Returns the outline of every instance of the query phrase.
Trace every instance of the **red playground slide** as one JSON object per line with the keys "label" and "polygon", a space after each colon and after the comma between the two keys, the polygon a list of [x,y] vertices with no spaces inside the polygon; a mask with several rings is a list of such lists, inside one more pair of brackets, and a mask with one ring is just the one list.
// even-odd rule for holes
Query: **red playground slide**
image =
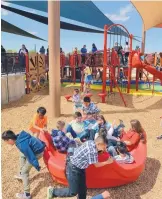
{"label": "red playground slide", "polygon": [[132,67],[135,68],[142,68],[144,69],[151,74],[156,78],[160,79],[161,82],[162,80],[162,73],[161,71],[157,71],[154,67],[148,64],[143,63],[140,59],[140,57],[139,53],[138,53],[134,51],[133,53],[132,60]]}

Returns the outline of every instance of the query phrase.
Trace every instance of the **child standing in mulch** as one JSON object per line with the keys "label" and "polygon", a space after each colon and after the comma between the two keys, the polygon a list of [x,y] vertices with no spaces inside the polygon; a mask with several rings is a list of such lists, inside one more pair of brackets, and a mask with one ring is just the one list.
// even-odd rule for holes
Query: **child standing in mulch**
{"label": "child standing in mulch", "polygon": [[84,93],[88,93],[90,90],[90,85],[93,83],[92,72],[89,66],[86,66],[84,70],[85,79],[84,80]]}
{"label": "child standing in mulch", "polygon": [[16,145],[16,146],[19,150],[21,152],[20,157],[20,171],[18,175],[15,175],[15,178],[23,181],[24,189],[24,193],[18,193],[16,194],[16,198],[23,199],[31,199],[30,191],[29,176],[30,171],[32,167],[36,167],[34,168],[38,171],[40,171],[40,167],[41,168],[38,161],[43,155],[43,154],[45,147],[45,143],[38,139],[23,131],[19,133],[21,134],[15,135],[15,133],[10,130],[6,130],[2,135],[2,140],[4,140],[7,144],[12,145]]}
{"label": "child standing in mulch", "polygon": [[74,89],[74,93],[72,97],[72,100],[74,104],[74,113],[77,112],[78,109],[82,107],[81,99],[79,93],[79,89]]}
{"label": "child standing in mulch", "polygon": [[46,109],[44,107],[40,107],[37,109],[37,113],[34,116],[32,120],[30,125],[29,130],[33,136],[38,137],[39,137],[40,132],[43,131],[47,131],[47,122]]}

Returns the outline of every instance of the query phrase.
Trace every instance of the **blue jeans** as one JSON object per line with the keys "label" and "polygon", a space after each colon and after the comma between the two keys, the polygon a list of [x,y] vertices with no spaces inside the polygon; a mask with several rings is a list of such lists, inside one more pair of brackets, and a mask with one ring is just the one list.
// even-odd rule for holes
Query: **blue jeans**
{"label": "blue jeans", "polygon": [[125,125],[123,124],[119,124],[115,129],[114,127],[114,131],[112,135],[115,137],[118,137],[116,138],[120,137],[120,129],[125,127]]}
{"label": "blue jeans", "polygon": [[98,194],[100,195],[97,195],[91,198],[92,199],[104,199],[102,195],[103,194]]}
{"label": "blue jeans", "polygon": [[66,130],[68,131],[66,132],[72,133],[70,134],[74,137],[72,138],[78,138],[76,137],[80,138],[81,142],[83,139],[87,139],[89,136],[89,132],[90,131],[86,130],[78,134],[74,131],[71,125],[68,125]]}
{"label": "blue jeans", "polygon": [[113,157],[117,155],[116,148],[113,146],[109,146],[107,150],[109,154]]}
{"label": "blue jeans", "polygon": [[71,133],[72,137],[75,138],[77,137],[77,135],[75,131],[73,129],[71,125],[68,125],[66,131],[69,133]]}
{"label": "blue jeans", "polygon": [[86,176],[85,171],[84,169],[80,169],[71,164],[71,162],[69,161],[67,161],[66,170],[66,174],[69,186],[68,188],[54,188],[53,191],[53,197],[73,197],[77,195],[78,193],[78,199],[86,199],[87,190],[86,183]]}

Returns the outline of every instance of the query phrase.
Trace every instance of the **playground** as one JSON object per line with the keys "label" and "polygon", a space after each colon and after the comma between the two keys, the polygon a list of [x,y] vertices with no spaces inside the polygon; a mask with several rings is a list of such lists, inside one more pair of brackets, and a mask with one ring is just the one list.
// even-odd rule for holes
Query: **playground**
{"label": "playground", "polygon": [[[161,142],[156,140],[156,136],[160,135],[159,119],[161,115],[159,110],[162,106],[162,101],[161,97],[153,96],[135,96],[124,94],[125,99],[128,103],[129,108],[125,108],[122,102],[117,95],[113,101],[113,106],[110,101],[106,104],[101,103],[96,91],[93,91],[93,95],[92,100],[99,103],[96,105],[98,105],[106,119],[112,121],[119,118],[123,119],[127,127],[129,128],[129,124],[130,118],[138,118],[143,125],[147,133],[147,151],[148,149],[146,164],[146,168],[137,181],[131,184],[120,187],[105,189],[111,192],[112,199],[118,199],[122,198],[127,199],[147,199],[151,198],[160,199],[162,194],[161,186],[162,176],[162,171]],[[2,108],[2,132],[7,129],[12,129],[17,132],[21,131],[23,129],[28,130],[30,119],[35,112],[35,108],[43,105],[48,108],[49,95],[48,94],[48,88],[35,94],[26,95],[20,100],[4,106]],[[3,199],[14,198],[15,193],[22,190],[22,183],[14,180],[13,177],[17,171],[18,167],[18,155],[16,148],[6,146],[2,141],[2,183]],[[61,185],[54,182],[53,181],[42,159],[41,164],[42,169],[40,173],[33,169],[30,174],[31,190],[34,199],[39,199],[46,198],[46,190],[49,185],[60,187]],[[71,102],[67,102],[63,95],[73,92],[73,88],[69,88],[62,88],[61,95],[61,110],[62,114],[59,119],[65,120],[67,122],[72,119],[71,111],[73,106]],[[102,192],[102,189],[93,189],[88,191],[88,197],[92,196]],[[56,124],[57,119],[49,118],[49,129],[53,128]]]}
{"label": "playground", "polygon": [[[2,104],[2,148],[2,194],[4,199],[11,199],[16,197],[22,199],[39,199],[66,196],[76,196],[80,199],[86,198],[86,187],[88,188],[87,198],[91,199],[105,190],[109,192],[112,199],[160,199],[162,195],[162,169],[161,142],[157,136],[161,135],[160,121],[162,122],[161,108],[162,104],[162,52],[145,54],[145,40],[147,30],[154,27],[161,28],[160,12],[162,8],[153,3],[148,3],[150,10],[154,4],[157,11],[151,23],[146,12],[142,12],[144,8],[143,3],[132,2],[143,19],[143,32],[141,44],[141,48],[134,48],[133,42],[139,40],[121,24],[115,24],[108,18],[90,1],[85,2],[43,1],[39,6],[34,2],[19,2],[15,1],[14,4],[34,9],[48,13],[48,18],[34,13],[30,14],[26,11],[3,5],[2,8],[48,25],[48,53],[29,53],[24,44],[17,54],[2,54],[3,82],[3,95],[8,101]],[[60,47],[60,28],[70,30],[98,33],[102,34],[103,49],[98,50],[93,42],[91,52],[87,52],[85,44],[79,53],[76,47],[72,53],[65,54]],[[11,34],[14,28],[14,34],[25,35],[37,39],[42,39],[27,32],[3,20],[3,28]],[[87,23],[103,30],[97,30],[60,21],[60,16]],[[98,15],[98,20],[87,21],[92,18],[89,7]],[[83,6],[85,14],[84,19],[77,14],[82,12],[80,6]],[[69,6],[68,12],[73,11],[74,16],[62,11]],[[20,161],[22,167],[19,171],[19,151],[21,152]],[[67,189],[59,189],[65,185],[70,185]],[[14,80],[19,87],[13,88]],[[68,140],[67,149],[64,139]],[[119,126],[113,121],[119,121]],[[22,71],[17,71],[18,66]],[[20,96],[14,98],[16,94]],[[11,98],[16,100],[12,102]]]}

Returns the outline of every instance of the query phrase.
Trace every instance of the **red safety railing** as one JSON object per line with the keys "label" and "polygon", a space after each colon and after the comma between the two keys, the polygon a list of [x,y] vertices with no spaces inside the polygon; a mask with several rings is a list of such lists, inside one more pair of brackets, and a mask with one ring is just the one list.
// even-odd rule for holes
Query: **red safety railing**
{"label": "red safety railing", "polygon": [[[106,92],[106,73],[107,67],[109,68],[110,72],[110,92],[112,92],[112,86],[113,82],[116,86],[123,101],[125,106],[126,106],[126,103],[118,85],[115,77],[115,73],[113,65],[116,65],[117,63],[117,59],[115,59],[115,54],[116,53],[112,52],[111,57],[107,55],[107,50],[108,34],[106,33],[111,32],[111,28],[118,26],[122,27],[126,32],[127,33],[129,38],[130,38],[130,52],[131,50],[132,52],[132,35],[130,35],[127,29],[123,26],[119,24],[114,24],[110,26],[105,25],[104,30],[104,56],[103,73],[103,80],[102,91],[104,95]],[[131,77],[131,59],[129,59],[129,72],[128,74],[130,79]],[[102,102],[106,102],[105,101],[106,94],[105,97],[102,97]],[[131,51],[130,53],[130,57],[131,55]],[[130,85],[130,80],[129,83]]]}

